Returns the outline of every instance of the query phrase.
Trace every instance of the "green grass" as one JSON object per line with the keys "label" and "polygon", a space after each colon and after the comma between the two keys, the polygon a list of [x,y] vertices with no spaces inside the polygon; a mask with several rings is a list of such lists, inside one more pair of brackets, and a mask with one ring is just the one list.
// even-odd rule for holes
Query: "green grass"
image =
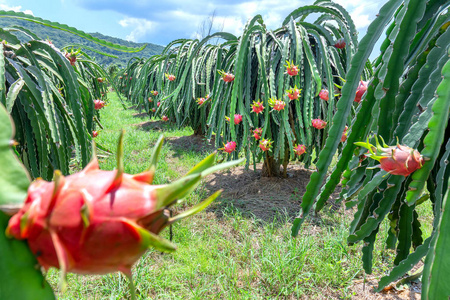
{"label": "green grass", "polygon": [[[139,260],[132,271],[139,299],[297,299],[307,297],[315,299],[334,298],[351,298],[353,280],[364,276],[361,259],[360,245],[349,247],[346,242],[351,216],[340,211],[333,214],[324,210],[321,218],[306,222],[297,238],[290,237],[290,224],[286,217],[281,215],[271,223],[264,223],[254,218],[246,217],[231,204],[223,206],[224,199],[221,205],[214,204],[207,212],[202,212],[173,226],[174,238],[179,250],[172,254],[162,254],[151,249]],[[101,111],[101,121],[104,128],[96,139],[99,144],[115,152],[118,137],[122,128],[126,131],[124,144],[125,172],[133,174],[144,171],[147,167],[152,147],[162,132],[158,130],[143,130],[131,124],[149,121],[148,117],[133,117],[134,110],[124,110],[112,93],[112,103]],[[120,272],[101,276],[85,276],[68,274],[68,288],[65,293],[57,293],[59,299],[130,299],[127,279]],[[207,153],[199,154],[191,149],[173,150],[167,142],[163,148],[155,179],[155,184],[163,184],[177,179],[205,157]],[[387,223],[385,222],[380,230],[381,234],[374,253],[374,274],[379,276],[388,270],[394,253],[385,251],[383,243],[386,237]],[[186,128],[179,129],[169,124],[162,124],[162,130],[167,137],[192,136],[193,130]],[[200,186],[189,198],[186,204],[176,207],[180,211],[207,196],[204,187]],[[115,155],[107,155],[100,160],[100,168],[107,170],[113,170],[116,164]],[[47,277],[52,286],[57,289],[59,272],[52,268]],[[424,204],[424,214],[431,214],[430,208]],[[162,236],[168,237],[168,230],[162,232]],[[428,224],[424,232],[431,231]]]}

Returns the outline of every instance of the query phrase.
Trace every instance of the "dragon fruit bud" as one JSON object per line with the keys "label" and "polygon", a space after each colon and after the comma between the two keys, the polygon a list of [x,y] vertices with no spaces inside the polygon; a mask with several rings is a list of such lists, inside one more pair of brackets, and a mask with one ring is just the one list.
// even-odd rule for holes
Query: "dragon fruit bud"
{"label": "dragon fruit bud", "polygon": [[170,119],[165,115],[163,115],[162,117],[162,121],[166,122]]}
{"label": "dragon fruit bud", "polygon": [[269,99],[269,105],[271,108],[272,106],[274,110],[280,111],[284,109],[286,105],[286,103],[284,101],[276,99]]}
{"label": "dragon fruit bud", "polygon": [[[193,191],[203,177],[218,169],[227,168],[225,164],[213,167],[215,154],[210,155],[191,170],[188,175],[171,184],[165,185],[151,185],[156,167],[156,162],[162,146],[162,136],[158,141],[154,149],[149,170],[136,175],[126,174],[123,170],[123,133],[119,139],[118,154],[118,168],[113,171],[100,171],[96,157],[80,172],[66,177],[56,170],[53,183],[38,179],[30,185],[24,205],[9,221],[6,231],[7,236],[22,240],[26,239],[30,249],[41,266],[47,270],[51,267],[60,268],[63,280],[67,271],[82,274],[103,274],[120,271],[131,277],[131,267],[151,246],[161,251],[170,252],[176,249],[175,245],[159,236],[159,232],[169,225],[185,217],[190,216],[202,210],[219,195],[220,191],[216,192],[202,203],[174,217],[169,217],[166,209],[185,197]],[[235,161],[233,165],[243,161]]]}
{"label": "dragon fruit bud", "polygon": [[265,139],[263,138],[260,142],[259,146],[262,151],[267,151],[271,149],[273,141],[272,141],[269,139]]}
{"label": "dragon fruit bud", "polygon": [[153,96],[157,96],[158,94],[158,92],[153,90],[150,92]]}
{"label": "dragon fruit bud", "polygon": [[257,128],[253,130],[253,135],[256,140],[259,140],[261,138],[262,132],[263,131],[262,128]]}
{"label": "dragon fruit bud", "polygon": [[235,77],[232,73],[227,73],[222,70],[217,71],[222,78],[221,79],[225,82],[230,82],[234,81]]}
{"label": "dragon fruit bud", "polygon": [[324,89],[322,89],[319,93],[320,100],[321,99],[327,101],[329,100],[329,94],[328,90]]}
{"label": "dragon fruit bud", "polygon": [[264,107],[262,103],[263,102],[257,101],[258,102],[254,101],[253,102],[252,106],[251,104],[252,110],[252,111],[256,113],[257,114],[262,113],[264,109]]}
{"label": "dragon fruit bud", "polygon": [[345,40],[346,39],[342,38],[338,40],[337,40],[335,44],[334,45],[337,49],[341,49],[345,48],[346,44]]}
{"label": "dragon fruit bud", "polygon": [[357,88],[357,89],[354,101],[355,102],[359,103],[361,100],[363,96],[367,90],[368,86],[368,82],[367,81],[363,81],[361,80]]}
{"label": "dragon fruit bud", "polygon": [[94,107],[97,111],[98,110],[104,107],[106,103],[104,103],[106,102],[98,99],[97,99],[95,100],[94,101]]}
{"label": "dragon fruit bud", "polygon": [[301,90],[299,89],[295,86],[295,87],[291,89],[286,91],[288,96],[290,100],[295,100],[299,99],[300,94]]}
{"label": "dragon fruit bud", "polygon": [[368,140],[365,142],[358,142],[354,144],[368,149],[369,153],[364,155],[380,162],[380,168],[393,175],[401,175],[406,177],[418,169],[420,169],[423,165],[424,160],[420,152],[407,146],[398,144],[395,146],[389,146],[385,144],[384,140],[380,137],[384,146],[380,145],[376,136],[375,135],[376,147],[370,144]]}
{"label": "dragon fruit bud", "polygon": [[306,151],[306,146],[302,144],[300,144],[296,146],[295,145],[294,150],[295,154],[299,156],[305,153]]}
{"label": "dragon fruit bud", "polygon": [[298,75],[299,70],[297,66],[293,64],[293,62],[286,61],[287,64],[285,65],[287,72],[287,74],[291,76],[295,76]]}
{"label": "dragon fruit bud", "polygon": [[312,122],[312,126],[317,129],[322,129],[326,127],[327,124],[328,123],[320,119],[313,119]]}
{"label": "dragon fruit bud", "polygon": [[200,106],[204,104],[206,100],[205,98],[198,98],[197,100],[197,104]]}
{"label": "dragon fruit bud", "polygon": [[243,116],[239,114],[235,114],[234,117],[234,124],[237,125],[242,122],[243,118]]}
{"label": "dragon fruit bud", "polygon": [[225,143],[224,146],[225,147],[218,149],[221,150],[222,150],[230,154],[231,153],[235,151],[236,149],[236,142],[232,141]]}
{"label": "dragon fruit bud", "polygon": [[167,72],[165,75],[168,80],[171,81],[175,81],[176,78],[175,75],[171,74],[167,74]]}

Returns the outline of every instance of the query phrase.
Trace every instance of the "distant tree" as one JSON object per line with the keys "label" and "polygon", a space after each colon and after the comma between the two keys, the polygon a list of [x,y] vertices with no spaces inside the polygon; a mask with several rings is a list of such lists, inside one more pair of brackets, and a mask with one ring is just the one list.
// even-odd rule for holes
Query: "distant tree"
{"label": "distant tree", "polygon": [[197,31],[196,34],[196,38],[200,40],[201,40],[215,32],[218,32],[223,31],[224,26],[224,22],[221,23],[223,24],[217,24],[218,21],[216,17],[217,17],[216,10],[214,9],[210,14],[210,15],[203,20],[199,26]]}

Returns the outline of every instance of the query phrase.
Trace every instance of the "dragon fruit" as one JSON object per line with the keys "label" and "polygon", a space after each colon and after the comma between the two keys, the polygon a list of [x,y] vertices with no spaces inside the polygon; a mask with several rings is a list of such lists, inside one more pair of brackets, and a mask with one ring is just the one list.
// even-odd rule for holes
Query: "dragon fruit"
{"label": "dragon fruit", "polygon": [[253,135],[256,140],[259,140],[261,138],[262,132],[263,131],[262,128],[257,128],[253,130]]}
{"label": "dragon fruit", "polygon": [[252,111],[256,113],[257,114],[262,113],[264,109],[264,107],[262,103],[263,102],[257,101],[253,101],[253,104],[251,105],[252,109]]}
{"label": "dragon fruit", "polygon": [[198,98],[197,100],[197,104],[200,106],[204,104],[206,100],[205,98]]}
{"label": "dragon fruit", "polygon": [[169,121],[169,118],[165,115],[162,116],[162,121],[165,122]]}
{"label": "dragon fruit", "polygon": [[[202,203],[174,217],[169,217],[166,209],[186,197],[200,182],[201,178],[219,169],[230,167],[225,164],[213,167],[216,154],[210,155],[191,170],[188,175],[171,184],[165,185],[151,185],[155,173],[157,159],[162,147],[162,136],[158,141],[154,149],[149,170],[136,175],[125,174],[123,164],[123,133],[119,139],[117,171],[100,171],[95,154],[93,159],[81,172],[65,177],[55,170],[54,181],[50,183],[39,178],[31,184],[28,190],[28,195],[22,208],[10,219],[5,235],[21,240],[26,239],[39,264],[47,270],[52,266],[61,269],[61,284],[64,289],[66,272],[85,274],[103,274],[120,271],[130,278],[131,293],[133,299],[134,289],[131,278],[131,267],[144,253],[151,246],[161,251],[170,252],[176,249],[175,245],[157,235],[168,225],[200,211],[215,199],[221,192],[216,192]],[[240,162],[236,160],[231,166]]]}
{"label": "dragon fruit", "polygon": [[97,80],[99,83],[103,83],[104,79],[102,78],[97,78]]}
{"label": "dragon fruit", "polygon": [[341,137],[341,142],[344,143],[347,139],[347,134],[348,126],[345,126],[344,130]]}
{"label": "dragon fruit", "polygon": [[159,107],[161,103],[161,102],[158,101],[157,103],[157,107]]}
{"label": "dragon fruit", "polygon": [[273,141],[272,141],[269,139],[263,139],[265,138],[261,139],[259,146],[262,151],[269,151],[271,149]]}
{"label": "dragon fruit", "polygon": [[395,146],[389,146],[385,144],[384,140],[380,137],[384,146],[381,146],[376,136],[375,135],[376,147],[370,144],[368,138],[367,142],[356,142],[355,145],[367,148],[370,152],[364,155],[380,162],[380,168],[393,175],[401,175],[406,177],[418,169],[420,169],[423,165],[424,160],[420,152],[407,146],[398,144]]}
{"label": "dragon fruit", "polygon": [[94,138],[98,136],[98,131],[93,131],[92,134],[93,139]]}
{"label": "dragon fruit", "polygon": [[225,143],[224,146],[225,147],[218,149],[221,150],[222,150],[230,154],[231,153],[235,151],[236,149],[236,142],[232,141]]}
{"label": "dragon fruit", "polygon": [[329,94],[328,90],[324,89],[322,89],[319,93],[319,98],[323,100],[328,101],[329,99]]}
{"label": "dragon fruit", "polygon": [[234,124],[237,125],[242,122],[243,118],[243,116],[239,114],[235,114],[234,117]]}
{"label": "dragon fruit", "polygon": [[313,119],[312,122],[312,126],[317,129],[322,129],[326,127],[327,124],[328,123],[320,119]]}
{"label": "dragon fruit", "polygon": [[158,94],[158,92],[153,90],[150,92],[153,96],[157,96]]}
{"label": "dragon fruit", "polygon": [[273,98],[269,99],[269,106],[273,108],[275,110],[280,111],[284,109],[286,105],[286,103],[284,101],[276,99],[271,99]]}
{"label": "dragon fruit", "polygon": [[148,97],[148,100],[150,103],[154,101],[153,100],[151,97]]}
{"label": "dragon fruit", "polygon": [[152,108],[152,110],[151,110],[153,113],[156,112],[156,108]]}
{"label": "dragon fruit", "polygon": [[227,73],[222,70],[217,71],[222,78],[221,79],[225,82],[230,82],[234,81],[235,77],[232,73]]}
{"label": "dragon fruit", "polygon": [[295,87],[291,89],[286,91],[288,96],[290,100],[298,100],[300,95],[301,90],[299,90],[295,85]]}
{"label": "dragon fruit", "polygon": [[334,45],[337,49],[341,49],[345,48],[346,44],[345,40],[346,39],[342,38],[338,40],[337,40],[335,44]]}
{"label": "dragon fruit", "polygon": [[299,70],[297,66],[293,64],[293,62],[286,61],[287,64],[285,65],[287,72],[287,74],[291,76],[295,76],[298,75]]}
{"label": "dragon fruit", "polygon": [[354,102],[355,102],[359,103],[361,100],[363,96],[367,90],[368,86],[368,82],[367,81],[363,81],[361,80],[357,88],[357,90],[355,96]]}
{"label": "dragon fruit", "polygon": [[106,105],[105,101],[104,101],[97,99],[95,100],[94,101],[94,107],[97,111],[98,110],[102,108]]}
{"label": "dragon fruit", "polygon": [[176,75],[170,74],[165,73],[166,78],[170,81],[175,81],[176,77],[174,76]]}
{"label": "dragon fruit", "polygon": [[299,156],[305,153],[306,151],[306,146],[302,144],[301,144],[294,146],[294,150],[295,154]]}

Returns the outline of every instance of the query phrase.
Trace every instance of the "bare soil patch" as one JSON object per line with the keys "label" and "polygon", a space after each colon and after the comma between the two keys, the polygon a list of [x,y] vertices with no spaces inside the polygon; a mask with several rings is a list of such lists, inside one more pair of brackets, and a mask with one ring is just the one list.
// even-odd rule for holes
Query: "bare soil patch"
{"label": "bare soil patch", "polygon": [[209,143],[204,136],[198,135],[190,135],[192,136],[172,137],[166,138],[166,142],[171,148],[175,152],[175,156],[178,156],[181,152],[192,151],[200,153],[211,152],[215,150],[214,143],[214,138]]}
{"label": "bare soil patch", "polygon": [[147,121],[135,124],[132,125],[137,127],[140,129],[147,131],[153,130],[158,131],[162,131],[162,130],[164,127],[164,122],[160,121]]}

